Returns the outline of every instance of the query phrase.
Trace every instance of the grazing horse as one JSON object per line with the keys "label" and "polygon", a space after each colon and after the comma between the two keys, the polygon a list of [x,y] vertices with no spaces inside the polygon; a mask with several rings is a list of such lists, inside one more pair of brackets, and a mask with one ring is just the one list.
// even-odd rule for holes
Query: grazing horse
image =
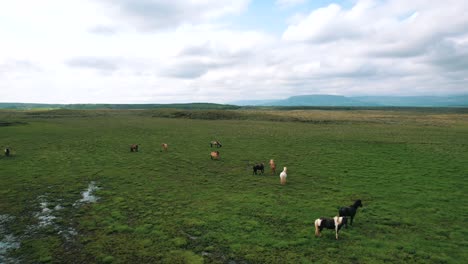
{"label": "grazing horse", "polygon": [[257,175],[257,171],[260,171],[263,176],[264,172],[264,164],[262,163],[258,164],[255,164],[253,167],[253,174]]}
{"label": "grazing horse", "polygon": [[4,149],[5,156],[8,156],[6,157],[10,156],[11,152],[11,149],[8,147]]}
{"label": "grazing horse", "polygon": [[280,181],[282,185],[285,185],[286,184],[287,172],[287,167],[284,167],[283,171],[280,174]]}
{"label": "grazing horse", "polygon": [[130,151],[133,152],[138,152],[138,144],[132,144],[130,147]]}
{"label": "grazing horse", "polygon": [[274,175],[276,172],[276,165],[273,159],[270,159],[269,164],[271,170],[271,174]]}
{"label": "grazing horse", "polygon": [[211,147],[216,146],[217,148],[222,147],[221,143],[220,142],[216,140],[217,141],[211,141],[210,144]]}
{"label": "grazing horse", "polygon": [[322,217],[320,218],[315,220],[315,236],[321,236],[321,232],[324,228],[329,229],[335,229],[336,238],[338,241],[338,233],[340,229],[341,229],[343,225],[347,225],[347,217],[342,217],[336,216],[332,219],[333,218],[326,218]]}
{"label": "grazing horse", "polygon": [[220,156],[220,155],[219,151],[212,151],[210,155],[211,159],[219,160]]}
{"label": "grazing horse", "polygon": [[161,146],[162,146],[162,150],[167,151],[168,151],[168,144],[164,143],[162,143]]}
{"label": "grazing horse", "polygon": [[357,211],[358,207],[362,207],[362,203],[360,199],[359,199],[355,201],[354,204],[348,207],[341,207],[339,210],[339,216],[345,216],[350,217],[350,225],[352,225],[354,217]]}

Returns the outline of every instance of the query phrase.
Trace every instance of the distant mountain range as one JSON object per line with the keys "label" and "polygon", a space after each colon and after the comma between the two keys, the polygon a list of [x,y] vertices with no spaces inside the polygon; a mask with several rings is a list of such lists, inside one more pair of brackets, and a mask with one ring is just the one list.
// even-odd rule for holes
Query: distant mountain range
{"label": "distant mountain range", "polygon": [[387,106],[394,107],[468,107],[468,95],[450,96],[372,96],[350,97],[331,95],[302,95],[298,96],[294,96],[281,100],[251,100],[230,102],[234,105],[245,106],[328,106],[343,107],[347,106],[358,107],[389,107]]}
{"label": "distant mountain range", "polygon": [[287,107],[468,107],[468,94],[456,96],[410,96],[406,97],[386,96],[372,96],[350,97],[331,95],[306,95],[294,96],[281,100],[256,100],[236,101],[229,104],[198,103],[176,104],[46,104],[24,103],[0,103],[0,109],[16,109],[20,110],[41,109],[74,109],[78,110],[93,109],[158,109],[165,108],[194,110],[197,109],[211,110],[222,109],[238,109],[244,106],[249,106],[266,107],[270,106]]}

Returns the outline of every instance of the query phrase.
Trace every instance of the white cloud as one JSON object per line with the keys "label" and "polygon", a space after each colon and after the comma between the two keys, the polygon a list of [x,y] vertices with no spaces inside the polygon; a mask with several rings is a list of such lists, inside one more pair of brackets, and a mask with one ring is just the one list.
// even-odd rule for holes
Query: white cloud
{"label": "white cloud", "polygon": [[125,1],[45,0],[40,2],[18,0],[3,3],[0,12],[0,101],[12,101],[78,103],[150,103],[190,102],[194,101],[227,102],[242,99],[258,99],[279,98],[299,94],[386,95],[420,95],[468,93],[468,16],[468,2],[447,0],[443,2],[415,0],[410,2],[401,0],[377,1],[358,1],[349,9],[334,3],[292,17],[286,30],[278,36],[266,33],[259,29],[234,29],[228,18],[246,9],[249,1]]}
{"label": "white cloud", "polygon": [[99,0],[98,2],[102,3],[108,11],[108,15],[113,18],[114,23],[122,28],[133,27],[139,30],[151,30],[172,29],[184,24],[195,24],[208,22],[226,15],[238,14],[247,8],[250,0],[200,0],[196,1],[174,0],[170,1],[162,0]]}
{"label": "white cloud", "polygon": [[289,7],[305,3],[307,1],[305,0],[277,0],[275,4],[281,7]]}

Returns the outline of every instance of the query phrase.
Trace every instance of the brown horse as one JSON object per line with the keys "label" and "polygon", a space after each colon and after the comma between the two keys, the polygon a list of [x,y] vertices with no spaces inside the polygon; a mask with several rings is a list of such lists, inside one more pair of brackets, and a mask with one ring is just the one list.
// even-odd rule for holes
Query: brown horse
{"label": "brown horse", "polygon": [[133,152],[138,152],[138,148],[139,148],[138,144],[132,144],[130,147],[130,151]]}
{"label": "brown horse", "polygon": [[212,151],[210,155],[211,159],[219,160],[220,156],[220,155],[219,151]]}
{"label": "brown horse", "polygon": [[168,145],[169,144],[163,143],[162,143],[161,147],[162,145],[162,150],[167,151],[168,151]]}
{"label": "brown horse", "polygon": [[273,176],[276,172],[276,165],[273,159],[270,159],[269,163],[271,171],[271,173]]}

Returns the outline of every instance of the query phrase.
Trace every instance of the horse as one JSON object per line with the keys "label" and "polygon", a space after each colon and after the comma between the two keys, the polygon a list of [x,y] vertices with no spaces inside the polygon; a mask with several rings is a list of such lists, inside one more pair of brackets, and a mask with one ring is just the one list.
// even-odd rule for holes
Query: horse
{"label": "horse", "polygon": [[217,141],[211,141],[210,143],[210,147],[216,146],[217,148],[222,147],[221,143],[220,142],[216,140]]}
{"label": "horse", "polygon": [[336,216],[333,218],[326,218],[322,217],[318,219],[315,220],[315,236],[319,237],[321,236],[321,232],[324,228],[329,229],[335,229],[335,232],[336,240],[338,240],[338,233],[340,229],[341,229],[343,225],[347,225],[347,217],[344,217]]}
{"label": "horse", "polygon": [[283,171],[280,174],[280,181],[282,185],[285,185],[286,184],[287,172],[287,167],[284,167]]}
{"label": "horse", "polygon": [[339,216],[343,216],[350,217],[350,225],[354,224],[353,223],[353,220],[358,208],[363,206],[361,200],[359,199],[355,201],[354,204],[348,207],[341,207],[339,210]]}
{"label": "horse", "polygon": [[8,147],[4,149],[5,156],[9,157],[11,154],[11,149]]}
{"label": "horse", "polygon": [[212,151],[210,154],[210,156],[212,160],[214,159],[219,160],[220,156],[220,155],[219,151]]}
{"label": "horse", "polygon": [[138,152],[138,144],[132,144],[130,147],[130,152]]}
{"label": "horse", "polygon": [[257,171],[260,171],[263,176],[264,172],[264,164],[262,163],[258,164],[255,164],[253,167],[253,173],[252,175],[254,175],[254,174],[257,175]]}
{"label": "horse", "polygon": [[168,144],[164,143],[161,144],[163,150],[166,151],[168,151]]}
{"label": "horse", "polygon": [[276,172],[276,165],[273,159],[270,159],[269,164],[271,170],[271,174],[274,175]]}

